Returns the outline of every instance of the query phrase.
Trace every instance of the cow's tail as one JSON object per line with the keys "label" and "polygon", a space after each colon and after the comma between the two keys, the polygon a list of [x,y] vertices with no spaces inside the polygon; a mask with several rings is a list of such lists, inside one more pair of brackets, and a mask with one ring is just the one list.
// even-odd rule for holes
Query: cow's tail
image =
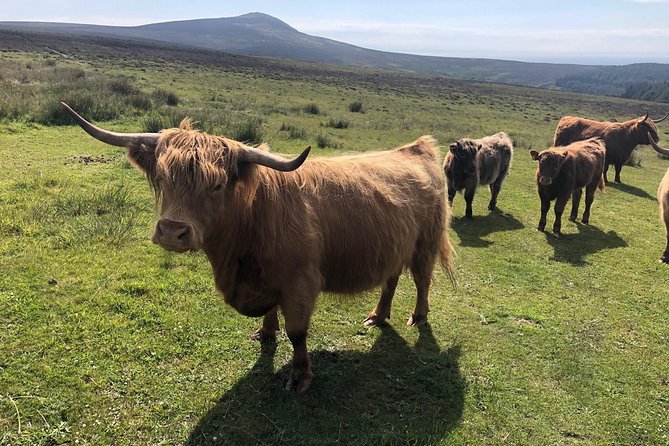
{"label": "cow's tail", "polygon": [[599,184],[598,185],[598,189],[603,192],[605,191],[605,186],[604,175],[602,174],[600,178]]}
{"label": "cow's tail", "polygon": [[443,230],[439,247],[439,261],[450,280],[455,285],[456,283],[454,259],[456,255],[455,251],[450,241],[448,231],[450,224],[451,213],[449,204],[445,200],[445,206]]}

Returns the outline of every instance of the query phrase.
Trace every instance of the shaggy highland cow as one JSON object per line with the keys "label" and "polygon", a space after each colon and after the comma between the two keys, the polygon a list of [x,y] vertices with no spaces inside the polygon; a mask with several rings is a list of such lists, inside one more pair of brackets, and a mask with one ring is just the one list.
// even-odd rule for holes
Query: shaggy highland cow
{"label": "shaggy highland cow", "polygon": [[[669,170],[667,170],[658,188],[657,197],[659,203],[660,217],[664,223],[667,242],[664,252],[660,259],[663,263],[669,263]],[[658,146],[659,145],[652,143],[652,147],[659,153],[666,156],[669,156],[669,150]]]}
{"label": "shaggy highland cow", "polygon": [[127,147],[129,160],[146,174],[160,201],[161,213],[152,240],[169,251],[204,251],[212,266],[216,286],[228,304],[245,316],[264,316],[262,326],[254,336],[258,339],[274,339],[279,326],[277,307],[285,317],[285,328],[294,350],[291,373],[285,388],[305,392],[312,381],[312,370],[306,344],[307,332],[317,296],[321,291],[352,294],[382,286],[380,301],[364,322],[368,325],[383,324],[390,316],[392,299],[401,273],[406,269],[411,270],[417,290],[416,305],[408,321],[409,325],[426,323],[428,313],[428,298],[434,266],[437,259],[452,278],[452,248],[448,238],[449,208],[445,199],[445,187],[434,139],[425,136],[408,145],[393,150],[357,155],[306,160],[309,149],[291,161],[268,152],[266,148],[253,148],[233,140],[196,131],[186,119],[179,127],[156,133],[125,134],[106,131],[94,126],[63,104],[80,126],[92,136],[108,144]]}
{"label": "shaggy highland cow", "polygon": [[557,234],[561,234],[561,219],[563,211],[570,197],[572,198],[572,207],[569,221],[576,220],[582,192],[582,188],[586,188],[585,207],[582,220],[585,224],[589,223],[590,211],[596,189],[604,190],[603,174],[605,159],[604,141],[600,138],[591,138],[584,141],[579,141],[564,147],[555,147],[539,152],[531,149],[530,154],[534,160],[539,162],[536,177],[541,205],[541,215],[537,230],[544,231],[546,224],[546,220],[551,201],[556,199],[555,208],[555,220],[552,231]]}
{"label": "shaggy highland cow", "polygon": [[451,145],[444,161],[444,170],[447,180],[449,205],[452,203],[457,191],[464,189],[464,196],[466,203],[465,218],[472,219],[472,204],[475,192],[479,185],[490,185],[491,197],[488,207],[492,212],[496,207],[497,199],[501,186],[507,175],[509,170],[513,153],[513,142],[506,133],[500,132],[493,135],[478,139],[461,139]]}
{"label": "shaggy highland cow", "polygon": [[629,159],[634,148],[640,144],[649,144],[656,146],[659,139],[658,131],[655,124],[661,122],[668,117],[669,113],[662,118],[657,120],[650,119],[647,114],[642,117],[619,123],[595,121],[583,118],[568,116],[562,118],[557,125],[554,137],[554,146],[566,146],[574,142],[594,137],[599,137],[603,139],[606,147],[606,157],[604,171],[604,180],[608,183],[607,174],[609,165],[614,165],[615,171],[615,182],[621,183],[620,174],[623,164]]}

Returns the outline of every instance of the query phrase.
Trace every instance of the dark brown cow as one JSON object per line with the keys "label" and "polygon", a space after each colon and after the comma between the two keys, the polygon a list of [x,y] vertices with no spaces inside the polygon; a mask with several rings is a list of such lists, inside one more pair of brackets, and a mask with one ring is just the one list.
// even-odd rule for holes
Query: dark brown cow
{"label": "dark brown cow", "polygon": [[569,220],[576,220],[582,192],[582,188],[586,188],[585,209],[583,214],[582,223],[589,223],[590,210],[597,187],[604,189],[603,173],[605,160],[605,152],[604,143],[601,138],[591,138],[586,140],[573,143],[565,147],[553,147],[539,153],[535,150],[529,151],[532,158],[539,162],[536,178],[541,205],[541,215],[538,228],[541,232],[545,229],[547,213],[550,207],[550,202],[556,198],[553,232],[557,234],[561,233],[561,220],[562,214],[568,200],[572,197],[572,208]]}
{"label": "dark brown cow", "polygon": [[614,165],[615,171],[615,182],[620,183],[620,174],[623,164],[629,159],[634,148],[640,144],[656,144],[659,139],[658,131],[655,124],[660,122],[667,118],[669,113],[659,120],[652,120],[647,115],[621,123],[596,121],[583,118],[568,116],[562,118],[557,125],[554,137],[554,146],[565,146],[574,142],[594,137],[600,137],[604,140],[606,147],[606,157],[604,171],[604,179],[608,183],[607,174],[609,165]]}
{"label": "dark brown cow", "polygon": [[472,203],[476,189],[480,185],[490,185],[491,197],[488,207],[491,211],[496,208],[497,198],[502,184],[508,173],[513,153],[513,142],[506,133],[500,132],[493,135],[478,139],[462,138],[450,146],[444,161],[444,170],[447,180],[449,204],[452,204],[457,191],[464,189],[464,196],[466,203],[465,218],[472,218]]}
{"label": "dark brown cow", "polygon": [[185,120],[178,129],[170,129],[157,133],[123,134],[106,131],[92,125],[63,104],[83,130],[105,143],[128,147],[128,158],[146,174],[161,201],[161,215],[154,232],[153,241],[170,251],[203,250],[212,265],[216,286],[228,304],[247,316],[265,316],[256,338],[273,339],[279,326],[277,307],[284,313],[286,332],[294,348],[293,368],[285,388],[305,392],[312,381],[312,371],[306,345],[307,332],[315,301],[320,291],[351,294],[382,286],[381,299],[365,321],[367,325],[383,324],[390,315],[392,298],[401,273],[406,268],[411,270],[417,290],[416,306],[408,321],[409,325],[425,323],[428,312],[428,297],[433,269],[437,258],[452,279],[452,249],[447,232],[450,213],[445,197],[445,187],[434,139],[424,136],[410,144],[393,150],[359,155],[306,160],[308,149],[294,160],[289,160],[226,138],[206,134],[192,129],[189,121]]}

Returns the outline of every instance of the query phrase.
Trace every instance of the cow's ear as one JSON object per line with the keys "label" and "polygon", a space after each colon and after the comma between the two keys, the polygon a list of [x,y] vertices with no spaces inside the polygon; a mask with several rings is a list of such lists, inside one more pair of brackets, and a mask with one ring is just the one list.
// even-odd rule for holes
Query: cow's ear
{"label": "cow's ear", "polygon": [[455,153],[458,148],[459,147],[457,143],[454,143],[449,146],[449,151]]}
{"label": "cow's ear", "polygon": [[150,176],[155,170],[156,163],[155,146],[148,146],[143,144],[139,145],[133,145],[128,146],[127,156],[129,161],[146,174]]}
{"label": "cow's ear", "polygon": [[533,160],[538,160],[539,158],[539,152],[535,150],[531,150],[529,153]]}

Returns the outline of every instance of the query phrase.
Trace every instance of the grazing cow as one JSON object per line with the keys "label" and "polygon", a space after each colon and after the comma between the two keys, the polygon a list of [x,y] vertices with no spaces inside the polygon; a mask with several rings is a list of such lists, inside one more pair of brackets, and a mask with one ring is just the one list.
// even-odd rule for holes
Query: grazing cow
{"label": "grazing cow", "polygon": [[423,324],[427,319],[429,290],[436,258],[453,279],[452,249],[447,233],[450,211],[445,198],[445,187],[434,139],[425,136],[408,145],[388,151],[305,161],[310,148],[291,161],[270,153],[265,148],[253,148],[236,141],[191,129],[190,120],[184,120],[179,127],[156,133],[123,134],[107,131],[94,126],[63,104],[76,121],[87,133],[107,144],[128,147],[128,159],[145,173],[161,202],[161,213],[152,240],[169,251],[203,250],[211,263],[217,287],[226,302],[245,316],[265,316],[255,339],[274,339],[278,328],[277,306],[284,313],[286,333],[294,348],[292,372],[286,385],[287,390],[306,391],[312,380],[312,371],[306,345],[307,331],[317,295],[322,291],[352,295],[381,285],[381,299],[365,321],[367,325],[383,324],[390,315],[392,298],[401,273],[406,268],[411,270],[417,290],[417,302],[407,325]]}
{"label": "grazing cow", "polygon": [[662,118],[657,120],[650,119],[647,114],[642,117],[619,123],[595,121],[583,118],[568,116],[562,118],[557,125],[554,137],[554,146],[566,146],[574,142],[594,137],[600,137],[604,140],[606,148],[606,156],[604,172],[604,180],[608,182],[607,174],[609,165],[614,165],[615,171],[615,182],[620,183],[620,174],[623,164],[629,159],[634,148],[640,144],[656,144],[659,139],[658,131],[655,124],[660,122],[667,118],[669,113]]}
{"label": "grazing cow", "polygon": [[590,211],[596,189],[604,190],[603,172],[605,161],[605,152],[604,141],[600,138],[591,138],[586,140],[573,143],[565,147],[553,147],[539,153],[535,150],[529,151],[532,158],[539,162],[536,178],[541,205],[541,215],[538,228],[541,232],[545,229],[547,213],[550,207],[550,202],[555,198],[555,220],[553,228],[553,233],[560,234],[562,214],[568,200],[572,196],[572,208],[569,221],[576,220],[582,192],[582,188],[586,188],[585,209],[582,220],[586,225],[589,221]]}
{"label": "grazing cow", "polygon": [[508,173],[513,153],[513,142],[506,133],[500,132],[493,135],[478,139],[461,139],[450,146],[444,161],[444,170],[447,180],[449,204],[451,205],[457,191],[464,189],[464,196],[466,203],[465,218],[472,219],[472,203],[476,189],[480,185],[490,185],[491,197],[488,207],[491,211],[496,208],[497,198],[502,184]]}

